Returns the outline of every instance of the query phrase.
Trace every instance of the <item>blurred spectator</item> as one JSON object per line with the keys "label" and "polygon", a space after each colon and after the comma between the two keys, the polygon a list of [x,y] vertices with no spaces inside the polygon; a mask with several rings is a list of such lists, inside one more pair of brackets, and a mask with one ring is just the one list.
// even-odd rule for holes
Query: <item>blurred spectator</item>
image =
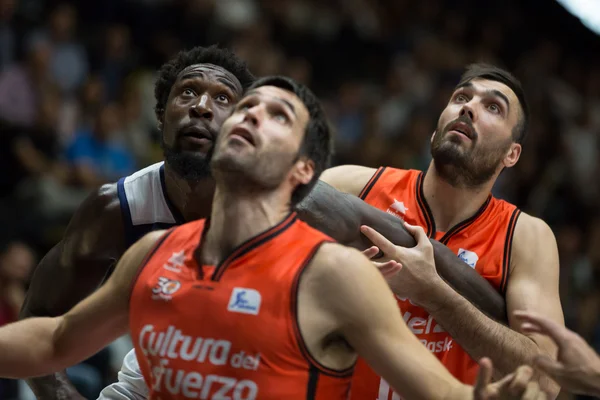
{"label": "blurred spectator", "polygon": [[[25,285],[35,264],[35,257],[31,248],[24,243],[17,241],[12,241],[7,244],[0,245],[0,326],[16,321],[21,307],[24,301],[26,292]],[[16,380],[4,379],[0,379],[0,398],[9,400],[18,398],[18,383]]]}
{"label": "blurred spectator", "polygon": [[122,89],[123,81],[133,68],[136,62],[134,51],[131,47],[130,42],[130,33],[129,28],[125,25],[120,24],[109,26],[106,31],[105,44],[101,70],[101,74],[106,90],[105,96],[107,101],[116,101],[118,98]]}
{"label": "blurred spectator", "polygon": [[85,48],[76,40],[77,18],[76,10],[69,4],[64,3],[56,6],[52,11],[49,17],[48,29],[37,32],[33,34],[33,40],[40,40],[40,38],[44,38],[52,43],[52,52],[50,66],[50,71],[54,79],[64,94],[69,95],[73,94],[80,86],[84,82],[88,69],[88,63]]}
{"label": "blurred spectator", "polygon": [[73,141],[66,151],[66,159],[75,167],[75,178],[77,183],[85,187],[92,188],[107,182],[115,181],[124,176],[133,172],[135,168],[134,160],[128,151],[118,142],[121,137],[122,121],[122,112],[116,104],[108,104],[100,110],[91,130],[85,129],[77,132]]}
{"label": "blurred spectator", "polygon": [[35,120],[40,94],[52,86],[52,82],[48,73],[49,62],[52,50],[50,43],[42,38],[31,40],[28,45],[27,56],[25,62],[13,65],[4,70],[0,75],[0,118],[8,122],[25,127],[32,126]]}

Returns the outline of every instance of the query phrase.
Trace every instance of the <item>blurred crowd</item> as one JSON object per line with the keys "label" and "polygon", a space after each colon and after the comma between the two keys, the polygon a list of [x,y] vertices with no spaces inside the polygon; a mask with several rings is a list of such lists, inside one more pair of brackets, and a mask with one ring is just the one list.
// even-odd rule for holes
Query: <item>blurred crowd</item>
{"label": "blurred crowd", "polygon": [[[157,68],[182,48],[216,43],[230,47],[249,64],[254,75],[285,74],[309,85],[323,99],[337,131],[336,162],[425,169],[430,161],[429,139],[463,67],[473,61],[486,61],[507,67],[523,81],[532,111],[531,127],[519,164],[502,174],[494,190],[496,196],[513,202],[527,212],[545,219],[556,233],[561,259],[561,295],[567,324],[600,349],[600,185],[595,177],[600,173],[600,40],[553,1],[516,0],[497,2],[454,0],[115,0],[69,3],[39,0],[0,0],[0,169],[0,325],[15,319],[23,300],[28,276],[41,255],[59,240],[71,216],[92,187],[110,182],[162,158],[154,110],[153,86]],[[101,370],[106,382],[115,376]]]}

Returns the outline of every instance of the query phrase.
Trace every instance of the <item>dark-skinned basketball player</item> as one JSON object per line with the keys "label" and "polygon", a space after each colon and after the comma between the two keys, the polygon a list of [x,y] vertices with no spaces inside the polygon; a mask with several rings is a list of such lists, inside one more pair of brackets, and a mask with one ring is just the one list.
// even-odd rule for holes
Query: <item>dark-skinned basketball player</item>
{"label": "dark-skinned basketball player", "polygon": [[[545,399],[525,367],[492,385],[490,360],[483,361],[482,374],[475,388],[459,382],[417,339],[402,320],[390,288],[379,272],[360,251],[344,246],[300,220],[293,208],[313,187],[331,155],[331,133],[318,99],[305,87],[287,78],[271,77],[256,81],[226,121],[217,139],[210,166],[217,183],[210,217],[169,229],[150,232],[125,252],[108,281],[67,313],[54,318],[44,317],[30,318],[0,328],[0,377],[26,377],[46,374],[85,359],[128,331],[132,334],[144,378],[150,388],[150,399],[226,398],[243,399],[347,399],[356,355],[360,355],[404,396],[413,399]],[[429,240],[422,234],[418,246],[429,245],[431,265],[433,256]]]}
{"label": "dark-skinned basketball player", "polygon": [[[56,316],[67,311],[88,294],[99,287],[109,276],[116,262],[128,247],[147,232],[176,225],[209,215],[214,187],[207,160],[218,130],[244,90],[254,79],[242,61],[228,51],[213,47],[193,49],[182,53],[161,68],[155,91],[157,103],[156,112],[163,135],[165,162],[153,165],[113,184],[104,185],[90,195],[73,217],[62,240],[44,257],[36,269],[21,314],[22,319],[33,316]],[[368,205],[354,196],[340,192],[320,181],[301,210],[302,218],[340,242],[364,250],[371,244],[359,231],[362,224],[370,225],[399,245],[412,246],[415,242],[393,216]],[[494,288],[441,243],[432,241],[435,250],[436,266],[441,276],[454,288],[488,315],[501,322],[507,321],[504,299]],[[28,382],[38,398],[59,399],[77,398],[77,394],[63,373]]]}

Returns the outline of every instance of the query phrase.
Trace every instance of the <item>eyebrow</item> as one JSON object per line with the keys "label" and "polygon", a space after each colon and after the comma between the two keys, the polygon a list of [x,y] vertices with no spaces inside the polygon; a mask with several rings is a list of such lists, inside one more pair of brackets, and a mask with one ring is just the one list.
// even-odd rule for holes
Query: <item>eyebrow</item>
{"label": "eyebrow", "polygon": [[[291,112],[294,116],[295,117],[297,117],[295,108],[293,104],[287,100],[280,97],[278,97],[274,96],[273,98],[277,101],[284,104]],[[252,95],[259,95],[259,94],[256,89],[255,89],[248,92],[246,97]]]}
{"label": "eyebrow", "polygon": [[[496,89],[486,89],[484,92],[485,95],[489,95],[500,98],[505,104],[505,105],[507,109],[507,114],[510,110],[510,103],[506,95],[500,91]],[[460,85],[455,88],[455,91],[462,88],[467,88],[474,89],[474,85],[470,82],[467,82],[461,85]]]}
{"label": "eyebrow", "polygon": [[[180,81],[186,80],[187,79],[191,79],[200,77],[201,78],[205,78],[206,76],[203,72],[199,71],[190,71],[180,76]],[[218,82],[223,84],[233,91],[233,93],[239,92],[239,88],[238,88],[229,80],[223,77],[217,77]]]}

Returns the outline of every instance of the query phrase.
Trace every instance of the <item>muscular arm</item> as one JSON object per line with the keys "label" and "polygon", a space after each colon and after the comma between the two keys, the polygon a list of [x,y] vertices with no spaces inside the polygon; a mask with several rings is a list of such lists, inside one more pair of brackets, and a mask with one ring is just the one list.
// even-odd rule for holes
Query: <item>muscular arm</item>
{"label": "muscular arm", "polygon": [[163,232],[157,231],[146,236],[129,249],[118,263],[114,273],[105,285],[78,304],[66,314],[56,317],[35,317],[10,324],[0,329],[0,377],[21,378],[38,376],[65,368],[89,357],[128,331],[129,301],[131,286],[133,280],[143,259]]}
{"label": "muscular arm", "polygon": [[[20,315],[20,319],[38,316],[58,316],[68,311],[76,304],[100,286],[124,250],[123,227],[115,185],[106,185],[88,197],[73,217],[62,240],[44,257],[35,270],[27,296]],[[69,382],[64,371],[50,376],[37,378],[27,382],[39,399],[71,399],[78,394]]]}
{"label": "muscular arm", "polygon": [[338,244],[328,244],[321,247],[301,281],[300,296],[305,295],[319,299],[320,308],[325,310],[328,321],[334,321],[334,337],[342,337],[362,357],[367,361],[377,374],[386,380],[403,398],[416,399],[458,399],[465,400],[473,397],[472,390],[455,379],[432,353],[427,350],[412,333],[403,321],[392,293],[382,276],[366,258],[355,249],[346,248]]}
{"label": "muscular arm", "polygon": [[[522,214],[519,219],[515,230],[511,263],[511,273],[508,281],[506,297],[510,320],[510,328],[501,325],[489,319],[458,294],[445,285],[440,285],[428,291],[428,298],[421,304],[450,335],[476,360],[484,356],[490,356],[499,374],[508,373],[519,365],[530,364],[536,355],[544,353],[555,359],[556,347],[548,338],[535,333],[526,335],[520,334],[520,323],[514,319],[513,311],[518,310],[533,311],[563,325],[563,316],[558,293],[558,275],[559,267],[557,247],[553,233],[547,225],[541,220]],[[558,386],[543,376],[540,380],[540,386],[553,396],[558,395]]]}
{"label": "muscular arm", "polygon": [[[336,167],[337,173],[325,172],[323,178],[340,190],[323,181],[319,181],[313,190],[297,207],[300,217],[307,223],[332,237],[342,244],[363,250],[372,245],[366,237],[360,233],[360,225],[367,225],[378,231],[396,245],[407,247],[415,246],[415,240],[405,229],[398,218],[369,205],[356,196],[372,175],[372,169],[352,166],[350,171],[344,172],[343,167]],[[502,296],[482,277],[472,268],[462,261],[449,249],[439,242],[432,240],[438,273],[459,293],[490,317],[503,324],[507,323],[506,305]],[[348,182],[348,177],[357,177]],[[354,185],[348,191],[349,184]],[[361,168],[363,170],[351,170]]]}

